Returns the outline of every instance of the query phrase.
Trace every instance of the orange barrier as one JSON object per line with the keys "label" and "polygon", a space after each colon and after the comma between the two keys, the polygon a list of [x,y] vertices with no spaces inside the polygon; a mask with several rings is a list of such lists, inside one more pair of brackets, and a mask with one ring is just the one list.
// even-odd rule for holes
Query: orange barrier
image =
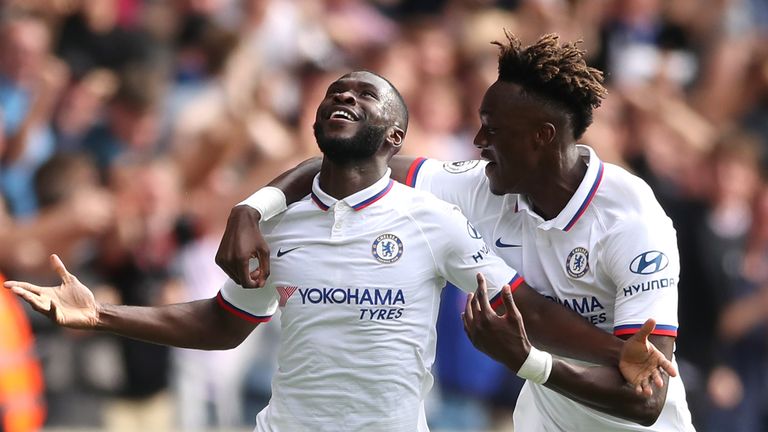
{"label": "orange barrier", "polygon": [[[0,287],[0,418],[3,432],[30,432],[40,430],[45,419],[45,408],[43,400],[44,383],[40,366],[34,353],[34,339],[27,318],[16,297],[7,289]],[[0,284],[5,278],[0,273]]]}

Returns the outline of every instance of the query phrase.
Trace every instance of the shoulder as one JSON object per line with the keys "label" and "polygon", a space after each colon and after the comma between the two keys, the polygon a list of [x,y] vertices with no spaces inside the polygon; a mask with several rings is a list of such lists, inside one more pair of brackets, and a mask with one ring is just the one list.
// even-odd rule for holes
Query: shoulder
{"label": "shoulder", "polygon": [[488,161],[480,160],[446,161],[434,159],[426,159],[420,158],[413,162],[406,181],[406,185],[414,187],[419,187],[423,181],[429,182],[432,180],[451,183],[460,183],[470,185],[476,183],[481,183],[486,180],[485,173],[485,167]]}
{"label": "shoulder", "polygon": [[638,227],[652,225],[667,225],[671,228],[672,224],[671,220],[659,203],[653,191],[647,183],[639,177],[616,165],[604,163],[604,172],[600,187],[596,196],[597,208],[608,230],[612,231],[620,230],[624,227]]}
{"label": "shoulder", "polygon": [[397,200],[397,206],[399,210],[419,220],[431,220],[439,217],[447,212],[454,211],[460,213],[459,208],[455,205],[447,202],[437,197],[430,192],[411,188],[396,182],[393,188],[394,196]]}
{"label": "shoulder", "polygon": [[266,221],[260,222],[260,228],[263,234],[269,234],[276,230],[284,229],[288,227],[300,225],[308,223],[321,214],[318,210],[317,206],[313,203],[309,195],[300,200],[288,205],[287,209],[283,212]]}
{"label": "shoulder", "polygon": [[466,233],[468,225],[467,219],[458,206],[440,199],[428,192],[412,189],[406,186],[396,183],[393,191],[397,200],[397,212],[402,216],[408,218],[429,243],[448,241],[456,235]]}

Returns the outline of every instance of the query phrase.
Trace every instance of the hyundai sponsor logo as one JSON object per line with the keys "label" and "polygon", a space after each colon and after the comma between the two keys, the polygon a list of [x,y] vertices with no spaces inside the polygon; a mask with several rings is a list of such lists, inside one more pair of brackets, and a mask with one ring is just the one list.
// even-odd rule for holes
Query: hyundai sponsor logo
{"label": "hyundai sponsor logo", "polygon": [[665,254],[659,251],[652,250],[643,253],[634,258],[630,265],[630,271],[637,274],[648,275],[656,273],[666,268],[669,264],[669,260]]}

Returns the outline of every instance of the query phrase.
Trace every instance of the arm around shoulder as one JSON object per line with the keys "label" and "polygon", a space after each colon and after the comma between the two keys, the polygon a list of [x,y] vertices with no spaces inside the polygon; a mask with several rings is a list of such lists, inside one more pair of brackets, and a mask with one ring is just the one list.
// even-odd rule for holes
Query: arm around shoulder
{"label": "arm around shoulder", "polygon": [[[305,161],[274,179],[267,187],[256,192],[231,210],[223,236],[215,258],[217,265],[233,280],[245,288],[254,288],[263,287],[269,274],[269,246],[262,236],[258,223],[285,210],[287,205],[298,201],[310,192],[313,179],[320,169],[322,158],[316,157]],[[259,268],[253,271],[249,271],[249,259],[255,256],[259,262]]]}

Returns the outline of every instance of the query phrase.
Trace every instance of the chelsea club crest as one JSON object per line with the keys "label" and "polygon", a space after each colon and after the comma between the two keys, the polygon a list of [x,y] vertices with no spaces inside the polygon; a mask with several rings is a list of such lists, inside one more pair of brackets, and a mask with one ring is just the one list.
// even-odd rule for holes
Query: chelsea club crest
{"label": "chelsea club crest", "polygon": [[588,251],[582,247],[577,247],[570,252],[566,261],[566,270],[569,276],[573,278],[580,278],[584,276],[589,269],[588,258]]}
{"label": "chelsea club crest", "polygon": [[398,237],[393,234],[383,234],[376,238],[372,244],[372,254],[379,262],[387,264],[393,263],[399,260],[403,253],[403,243]]}
{"label": "chelsea club crest", "polygon": [[449,173],[454,174],[458,174],[466,172],[477,166],[481,162],[478,160],[466,160],[464,161],[445,162],[443,165],[444,170]]}

